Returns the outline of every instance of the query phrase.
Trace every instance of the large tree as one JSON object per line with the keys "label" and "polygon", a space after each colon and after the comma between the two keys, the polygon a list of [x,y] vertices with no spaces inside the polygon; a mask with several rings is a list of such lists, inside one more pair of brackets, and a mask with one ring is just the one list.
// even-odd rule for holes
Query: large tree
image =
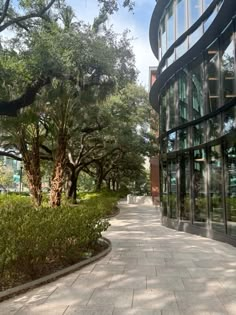
{"label": "large tree", "polygon": [[41,122],[39,108],[36,104],[35,107],[24,110],[18,118],[19,119],[11,118],[1,117],[0,124],[1,128],[0,143],[2,151],[0,151],[0,155],[4,155],[23,162],[25,172],[27,176],[28,184],[29,189],[33,200],[38,207],[41,203],[42,199],[41,182],[41,178],[40,159],[44,157],[40,153],[40,147],[43,142],[46,135],[46,131]]}
{"label": "large tree", "polygon": [[[73,13],[72,9],[65,5],[64,1],[56,0],[23,0],[19,1],[17,6],[15,2],[11,0],[0,0],[0,32],[9,27],[16,27],[18,30],[18,37],[20,38],[24,37],[24,30],[26,30],[27,35],[34,36],[36,39],[40,34],[41,36],[42,26],[46,32],[51,33],[53,39],[56,22],[55,22],[60,15],[64,24],[64,30],[70,28],[73,17]],[[34,55],[35,51],[32,47],[28,52],[28,58],[25,56],[26,52],[20,54],[19,59],[26,57],[25,61],[29,68],[33,66],[33,73],[30,74],[30,80],[26,80],[25,84],[22,87],[21,93],[12,99],[0,99],[0,115],[4,115],[15,116],[21,108],[31,105],[35,100],[37,94],[45,85],[49,84],[54,77],[68,79],[67,74],[65,76],[61,68],[59,62],[56,67],[44,67],[36,60],[38,56],[36,51],[36,56]],[[118,2],[115,0],[110,1],[104,0],[97,0],[101,7],[99,17],[94,22],[94,26],[93,30],[97,30],[98,26],[106,20],[107,16],[118,10]],[[45,47],[48,43],[47,38],[40,36],[44,61],[46,61],[47,59]],[[132,9],[134,3],[130,0],[123,0],[123,6]],[[0,64],[0,70],[2,79],[4,79],[3,75],[9,76],[5,68],[4,70],[4,63]],[[38,18],[44,20],[40,23],[33,23],[31,22]],[[56,15],[52,7],[54,7],[59,10]],[[56,42],[55,40],[49,43],[55,43],[54,50],[56,52]],[[0,62],[3,57],[1,49]],[[71,36],[67,32],[67,40]],[[27,39],[27,44],[31,41],[28,37]],[[81,23],[74,23],[79,27]],[[11,81],[14,81],[14,77]]]}

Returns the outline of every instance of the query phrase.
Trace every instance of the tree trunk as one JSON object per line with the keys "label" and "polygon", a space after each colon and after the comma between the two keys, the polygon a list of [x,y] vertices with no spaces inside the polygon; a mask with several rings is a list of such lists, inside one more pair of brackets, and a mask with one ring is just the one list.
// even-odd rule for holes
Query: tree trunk
{"label": "tree trunk", "polygon": [[30,193],[33,199],[34,203],[38,206],[40,206],[42,201],[42,196],[41,177],[39,171],[36,167],[33,167],[27,164],[29,163],[24,161],[24,164],[29,186]]}
{"label": "tree trunk", "polygon": [[66,151],[67,143],[66,136],[65,136],[62,131],[60,135],[59,133],[58,141],[58,145],[55,158],[54,165],[53,174],[51,182],[50,200],[50,204],[52,207],[56,207],[61,205],[61,200],[63,185],[64,174],[66,162]]}
{"label": "tree trunk", "polygon": [[111,184],[110,186],[111,180],[109,179],[107,180],[106,181],[107,189],[110,190],[111,190]]}
{"label": "tree trunk", "polygon": [[101,191],[103,179],[104,178],[103,173],[103,169],[102,165],[98,164],[97,163],[96,172],[96,180],[95,178],[96,190],[97,192]]}
{"label": "tree trunk", "polygon": [[96,181],[96,190],[97,192],[101,191],[103,179],[103,177],[101,173],[97,178]]}
{"label": "tree trunk", "polygon": [[112,179],[112,190],[115,191],[115,181],[116,180]]}
{"label": "tree trunk", "polygon": [[31,151],[27,150],[27,145],[25,141],[25,138],[24,131],[22,131],[22,138],[20,142],[20,150],[22,154],[23,164],[24,162],[24,168],[27,176],[30,193],[33,199],[34,203],[38,206],[40,206],[42,201],[42,192],[41,177],[40,164],[39,143],[39,131],[37,126],[36,128],[36,135],[32,143]]}
{"label": "tree trunk", "polygon": [[69,176],[69,181],[67,197],[69,199],[75,204],[77,203],[76,198],[77,200],[77,183],[79,174],[80,173],[76,171],[74,167],[73,169],[69,169],[71,170],[70,178]]}
{"label": "tree trunk", "polygon": [[102,180],[100,178],[96,180],[96,192],[102,191],[101,190],[102,184]]}

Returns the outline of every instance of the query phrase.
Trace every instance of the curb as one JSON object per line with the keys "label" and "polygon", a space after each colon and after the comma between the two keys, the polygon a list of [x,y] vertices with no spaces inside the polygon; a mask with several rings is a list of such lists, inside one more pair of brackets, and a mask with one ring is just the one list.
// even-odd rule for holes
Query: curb
{"label": "curb", "polygon": [[0,302],[13,296],[13,295],[17,295],[23,292],[36,287],[53,281],[72,272],[76,271],[87,265],[99,260],[108,254],[112,249],[112,245],[110,240],[104,237],[102,237],[97,241],[101,244],[105,244],[109,246],[108,247],[100,253],[92,257],[73,265],[65,268],[59,271],[55,272],[51,274],[38,279],[32,281],[1,292],[0,293]]}

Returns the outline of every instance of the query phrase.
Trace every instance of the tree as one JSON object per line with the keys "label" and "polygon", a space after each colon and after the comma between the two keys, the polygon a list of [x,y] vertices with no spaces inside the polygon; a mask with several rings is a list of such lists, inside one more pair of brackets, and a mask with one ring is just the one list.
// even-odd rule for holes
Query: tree
{"label": "tree", "polygon": [[[56,39],[53,55],[49,54],[46,60],[53,64],[55,60],[59,61],[61,71],[64,67],[64,74],[70,72],[71,80],[67,81],[70,86],[73,87],[73,93],[70,93],[72,103],[73,95],[75,96],[74,100],[76,104],[70,107],[65,106],[63,93],[59,92],[58,97],[55,90],[54,95],[47,110],[48,120],[54,123],[48,130],[53,130],[53,126],[58,126],[59,121],[64,123],[64,117],[71,119],[70,125],[61,130],[61,139],[56,142],[54,148],[47,147],[47,151],[55,154],[52,157],[55,164],[57,159],[55,153],[56,152],[61,155],[59,159],[62,162],[56,164],[61,166],[53,176],[51,193],[55,192],[51,199],[51,205],[59,205],[63,182],[63,176],[65,165],[67,165],[67,171],[69,178],[69,188],[68,197],[73,197],[76,201],[76,195],[77,179],[84,166],[90,164],[93,159],[90,158],[92,150],[97,152],[100,145],[94,133],[99,132],[106,126],[105,119],[106,121],[105,113],[101,114],[100,104],[114,91],[122,84],[134,80],[136,75],[133,56],[129,50],[128,40],[125,33],[118,41],[114,33],[109,32],[102,35],[97,34],[90,28],[86,27],[83,32],[78,33],[71,29],[69,29],[70,38],[67,37],[68,33],[62,34],[56,31],[53,39],[49,33],[50,43]],[[68,57],[68,53],[71,57],[69,63],[64,60],[64,56]],[[58,81],[62,89],[66,86],[65,82]],[[68,150],[67,164],[65,160],[65,155]],[[41,52],[42,46],[36,48]],[[123,45],[126,40],[128,45]],[[49,110],[52,105],[52,112]],[[43,41],[44,45],[48,45]],[[50,86],[48,89],[50,94]]]}
{"label": "tree", "polygon": [[[38,31],[42,30],[42,27],[53,34],[53,29],[56,24],[57,16],[50,16],[51,12],[49,10],[54,6],[59,10],[59,14],[64,22],[64,29],[68,29],[72,22],[73,16],[73,12],[71,8],[65,5],[63,1],[57,0],[45,1],[47,0],[21,0],[19,3],[19,7],[18,12],[12,0],[0,0],[0,32],[11,26],[12,28],[14,26],[19,28],[19,34],[21,39],[24,34],[22,30],[27,30],[27,34],[33,33],[37,39]],[[33,74],[31,76],[31,81],[27,83],[22,94],[13,99],[9,100],[4,99],[0,100],[0,115],[16,116],[20,109],[30,105],[35,101],[37,93],[45,86],[49,84],[53,78],[65,78],[63,71],[55,72],[55,68],[46,67],[46,71],[42,71],[41,65],[37,65],[38,67],[37,75]],[[104,0],[98,0],[99,4],[101,5],[100,16],[106,17],[118,10],[118,2],[115,0],[110,1]],[[123,0],[123,6],[132,9],[134,4],[131,0]],[[43,19],[43,22],[38,25],[32,24],[36,27],[32,27],[31,22],[36,18]],[[27,56],[31,56],[35,59],[33,53],[35,52],[31,50]],[[105,20],[97,19],[96,24],[98,25]],[[44,60],[47,60],[45,54],[43,53]],[[80,24],[77,22],[77,29]],[[43,52],[45,48],[45,45],[43,45]],[[33,69],[37,67],[35,63]],[[94,26],[93,32],[96,28]],[[61,70],[59,66],[57,69]],[[30,60],[28,58],[26,62]],[[5,72],[3,67],[3,72]]]}
{"label": "tree", "polygon": [[58,0],[52,0],[48,1],[40,0],[32,0],[28,1],[24,0],[19,1],[19,10],[16,9],[16,4],[11,0],[0,0],[0,32],[1,32],[10,27],[19,27],[28,30],[29,26],[33,19],[38,18],[46,18],[46,14],[52,7],[56,3],[58,3]]}
{"label": "tree", "polygon": [[12,186],[13,182],[13,176],[14,174],[13,169],[8,166],[4,165],[4,164],[1,160],[0,162],[0,185],[3,185],[4,188],[7,189]]}
{"label": "tree", "polygon": [[94,178],[96,183],[96,189],[100,190],[104,181],[106,182],[108,187],[116,189],[120,186],[123,178],[133,181],[134,179],[144,175],[144,156],[150,155],[152,147],[150,140],[150,136],[147,130],[148,126],[147,122],[149,111],[147,93],[143,88],[135,84],[128,84],[125,88],[121,89],[109,98],[104,106],[109,114],[109,123],[107,127],[102,130],[99,135],[100,143],[99,151],[94,156],[94,152],[91,152],[90,159],[92,162],[85,167],[84,171]]}
{"label": "tree", "polygon": [[4,150],[0,152],[0,154],[14,158],[23,161],[25,171],[27,176],[29,189],[32,197],[36,205],[40,206],[42,199],[41,184],[41,180],[40,159],[44,157],[40,153],[40,147],[44,140],[46,135],[46,132],[41,120],[39,107],[39,103],[33,108],[27,108],[19,115],[18,119],[6,117],[1,117],[1,124],[2,132],[0,139],[1,146]]}

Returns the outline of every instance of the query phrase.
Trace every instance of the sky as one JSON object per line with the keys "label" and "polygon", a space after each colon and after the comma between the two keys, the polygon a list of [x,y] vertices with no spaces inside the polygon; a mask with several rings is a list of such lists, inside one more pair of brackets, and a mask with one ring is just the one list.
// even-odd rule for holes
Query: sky
{"label": "sky", "polygon": [[[149,83],[149,66],[157,66],[157,61],[152,52],[150,47],[149,40],[149,27],[151,18],[156,2],[155,0],[136,0],[135,3],[136,3],[135,7],[134,12],[129,12],[120,5],[120,11],[109,18],[108,25],[112,25],[115,32],[121,34],[124,30],[129,29],[130,31],[130,35],[133,39],[132,44],[136,60],[136,66],[139,72],[138,81],[144,86],[148,89]],[[96,0],[67,0],[68,5],[70,5],[75,11],[76,15],[78,19],[83,21],[92,23],[94,18],[98,13],[98,5]],[[118,0],[119,4],[123,2],[122,0]]]}

